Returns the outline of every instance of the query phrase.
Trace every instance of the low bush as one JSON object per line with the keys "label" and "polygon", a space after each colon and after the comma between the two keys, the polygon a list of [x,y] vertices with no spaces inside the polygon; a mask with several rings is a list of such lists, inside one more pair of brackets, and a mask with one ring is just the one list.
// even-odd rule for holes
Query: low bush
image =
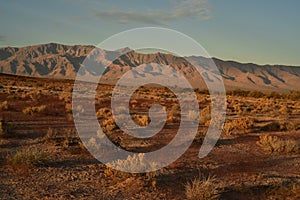
{"label": "low bush", "polygon": [[[139,153],[132,156],[128,156],[127,159],[123,160],[117,160],[111,163],[107,164],[108,168],[104,172],[106,177],[112,176],[113,177],[126,177],[130,175],[139,176],[145,177],[146,179],[151,180],[155,177],[162,173],[162,170],[154,171],[158,168],[158,164],[154,162],[150,161],[146,159],[143,153]],[[125,172],[132,172],[135,174],[127,173]],[[145,173],[140,173],[140,172],[144,172]]]}
{"label": "low bush", "polygon": [[192,121],[192,122],[199,123],[200,115],[199,117],[199,112],[198,112],[191,110],[188,112],[188,119]]}
{"label": "low bush", "polygon": [[166,119],[170,122],[175,123],[180,121],[181,115],[181,110],[179,105],[177,104],[175,104],[175,106],[174,104],[168,113],[168,119]]}
{"label": "low bush", "polygon": [[7,101],[5,101],[1,103],[0,106],[0,111],[8,110],[9,109],[9,105]]}
{"label": "low bush", "polygon": [[30,167],[44,165],[47,163],[49,155],[44,151],[39,150],[41,149],[33,148],[24,148],[26,149],[19,150],[13,153],[7,157],[7,163],[12,166],[16,167],[20,166],[25,166]]}
{"label": "low bush", "polygon": [[112,113],[110,109],[106,108],[102,108],[98,110],[96,114],[97,117],[100,118],[107,118],[112,116]]}
{"label": "low bush", "polygon": [[200,124],[204,125],[205,124],[211,119],[211,107],[209,106],[207,106],[201,110],[200,111]]}
{"label": "low bush", "polygon": [[206,200],[219,199],[220,197],[219,191],[217,190],[217,186],[218,186],[216,182],[216,178],[212,177],[206,177],[208,178],[201,179],[197,178],[192,181],[187,183],[185,186],[185,190],[186,198],[189,200]]}
{"label": "low bush", "polygon": [[264,150],[268,152],[276,152],[295,153],[299,153],[300,151],[300,143],[294,140],[289,139],[285,140],[281,139],[277,136],[265,135],[263,135],[259,137],[259,141],[257,141],[257,144]]}
{"label": "low bush", "polygon": [[149,122],[150,122],[150,118],[146,115],[133,115],[133,120],[137,122],[138,125],[143,126],[148,126]]}
{"label": "low bush", "polygon": [[103,129],[104,132],[106,133],[111,132],[117,129],[118,129],[118,127],[113,118],[114,117],[110,117],[110,118],[105,119],[101,121],[101,125]]}
{"label": "low bush", "polygon": [[47,107],[46,105],[40,105],[42,106],[37,106],[27,107],[22,110],[23,113],[26,114],[32,115],[36,113],[42,113],[46,111]]}
{"label": "low bush", "polygon": [[223,126],[223,133],[226,135],[231,135],[235,133],[245,133],[250,131],[254,128],[255,122],[256,121],[252,118],[246,117],[241,117],[243,118],[239,118],[227,120],[226,121]]}

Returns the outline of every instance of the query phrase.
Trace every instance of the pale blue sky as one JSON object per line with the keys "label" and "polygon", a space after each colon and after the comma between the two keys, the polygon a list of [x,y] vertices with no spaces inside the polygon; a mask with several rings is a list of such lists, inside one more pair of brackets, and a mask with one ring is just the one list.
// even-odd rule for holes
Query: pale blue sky
{"label": "pale blue sky", "polygon": [[128,29],[146,26],[154,26],[170,28],[184,33],[190,36],[200,43],[212,56],[227,60],[234,60],[244,62],[254,62],[260,64],[284,64],[300,66],[300,1],[296,0],[192,0],[153,0],[149,1],[135,0],[112,0],[108,1],[98,0],[55,0],[51,1],[41,0],[0,0],[0,46],[23,46],[53,42],[65,44],[87,44],[96,45],[111,35]]}

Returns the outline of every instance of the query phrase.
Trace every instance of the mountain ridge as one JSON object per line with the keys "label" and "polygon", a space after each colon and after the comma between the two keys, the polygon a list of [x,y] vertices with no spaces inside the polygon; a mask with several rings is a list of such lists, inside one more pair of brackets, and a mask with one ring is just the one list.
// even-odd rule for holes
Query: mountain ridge
{"label": "mountain ridge", "polygon": [[[74,79],[85,58],[95,47],[91,45],[66,45],[55,43],[49,43],[47,44],[38,45],[16,48],[18,47],[8,47],[0,48],[0,73],[25,76],[56,78]],[[260,65],[252,63],[240,63],[232,60],[226,61],[216,58],[212,58],[218,68],[223,78],[226,89],[230,89],[234,88],[238,89],[255,90],[300,90],[298,84],[300,81],[300,67],[283,65]],[[125,48],[116,51],[98,50],[97,59],[98,64],[105,66],[110,62],[112,57],[119,57],[106,69],[106,75],[114,82],[124,73],[137,66],[151,62],[170,66],[186,75],[194,83],[194,87],[198,87],[197,82],[204,86],[203,80],[200,80],[205,73],[198,76],[190,63],[186,62],[186,59],[198,64],[206,70],[203,64],[204,58],[199,56],[179,57],[170,54],[160,53],[142,54]],[[127,52],[124,56],[122,52]],[[213,76],[209,78],[213,81]]]}

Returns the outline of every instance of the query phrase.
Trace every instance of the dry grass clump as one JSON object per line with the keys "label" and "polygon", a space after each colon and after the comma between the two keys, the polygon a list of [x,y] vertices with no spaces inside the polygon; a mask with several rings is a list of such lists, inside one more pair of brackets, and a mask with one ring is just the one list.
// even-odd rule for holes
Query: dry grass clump
{"label": "dry grass clump", "polygon": [[294,140],[289,139],[285,140],[278,138],[278,136],[264,135],[263,135],[259,137],[260,139],[257,143],[262,149],[268,152],[275,152],[294,153],[299,153],[300,151],[300,143]]}
{"label": "dry grass clump", "polygon": [[9,109],[9,106],[8,101],[5,101],[1,103],[0,106],[0,111],[4,111]]}
{"label": "dry grass clump", "polygon": [[216,178],[212,177],[209,176],[209,177],[202,179],[197,178],[192,181],[187,183],[185,186],[185,190],[186,198],[189,200],[206,200],[219,199],[220,197],[219,191],[217,189],[218,186],[216,182]]}
{"label": "dry grass clump", "polygon": [[17,151],[7,157],[7,163],[12,166],[15,167],[19,167],[17,166],[24,167],[30,167],[44,165],[48,162],[49,158],[49,156],[46,152],[36,148],[26,148]]}
{"label": "dry grass clump", "polygon": [[47,107],[46,105],[40,105],[42,106],[37,106],[27,107],[22,110],[23,113],[26,114],[32,115],[36,113],[42,113],[46,111]]}

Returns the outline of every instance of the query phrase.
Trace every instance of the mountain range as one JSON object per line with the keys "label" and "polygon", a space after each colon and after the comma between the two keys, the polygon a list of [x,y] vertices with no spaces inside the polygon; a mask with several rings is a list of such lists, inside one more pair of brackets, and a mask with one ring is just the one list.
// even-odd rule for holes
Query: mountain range
{"label": "mountain range", "polygon": [[[75,79],[77,73],[85,59],[95,47],[91,46],[76,45],[71,46],[53,43],[45,44],[18,48],[10,47],[0,48],[0,73],[24,76],[54,78]],[[105,66],[103,80],[106,80],[108,84],[113,84],[125,73],[136,67],[145,64],[143,74],[132,74],[132,78],[139,76],[149,77],[160,72],[157,65],[161,64],[170,66],[177,71],[187,77],[193,87],[206,87],[203,78],[213,82],[217,78],[206,64],[208,59],[198,56],[182,57],[158,52],[149,54],[138,53],[127,48],[114,51],[99,49],[93,56],[100,68]],[[273,65],[259,65],[251,63],[245,64],[233,61],[224,61],[213,57],[213,60],[220,72],[224,82],[226,89],[238,89],[268,91],[281,91],[300,90],[300,67],[295,66]],[[194,64],[199,65],[203,70],[200,75],[193,67]],[[87,70],[88,73],[95,75],[99,74],[101,70],[95,68],[95,72]],[[151,65],[150,70],[148,64],[151,63],[157,63]]]}

